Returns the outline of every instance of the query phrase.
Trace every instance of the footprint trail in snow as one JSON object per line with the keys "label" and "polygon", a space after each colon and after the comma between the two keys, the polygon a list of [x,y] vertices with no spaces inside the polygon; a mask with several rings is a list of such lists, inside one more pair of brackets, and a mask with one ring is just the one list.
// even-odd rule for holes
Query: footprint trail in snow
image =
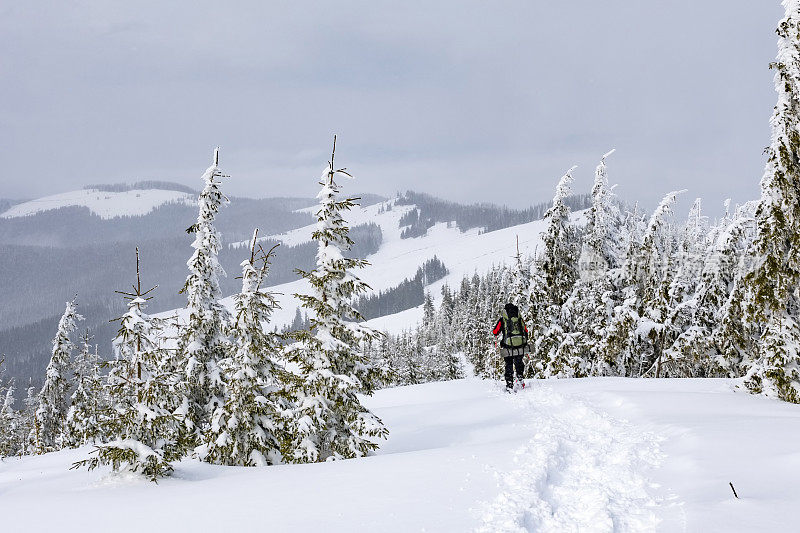
{"label": "footprint trail in snow", "polygon": [[593,408],[579,399],[564,396],[534,382],[532,387],[508,398],[509,402],[520,410],[526,424],[535,430],[534,437],[515,453],[513,471],[498,474],[500,493],[492,500],[481,504],[478,532],[631,532],[654,531],[658,523],[656,511],[660,499],[648,481],[647,471],[657,467],[662,458],[656,436],[643,431]]}

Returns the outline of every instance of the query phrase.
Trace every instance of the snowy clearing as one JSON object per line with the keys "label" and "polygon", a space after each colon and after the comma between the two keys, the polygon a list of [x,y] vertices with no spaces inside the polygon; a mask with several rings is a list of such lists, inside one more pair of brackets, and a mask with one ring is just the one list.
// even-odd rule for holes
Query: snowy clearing
{"label": "snowy clearing", "polygon": [[40,212],[72,206],[81,206],[86,207],[93,213],[104,219],[126,216],[144,216],[163,204],[178,202],[188,205],[196,205],[197,200],[195,195],[176,191],[155,189],[133,190],[122,192],[110,192],[93,189],[84,189],[57,194],[40,198],[15,205],[0,215],[0,217],[9,218],[33,215]]}
{"label": "snowy clearing", "polygon": [[[376,456],[358,460],[254,469],[213,466],[186,459],[177,466],[175,476],[156,485],[132,476],[110,474],[107,469],[92,472],[67,470],[72,462],[86,456],[87,448],[18,459],[7,459],[0,463],[0,511],[7,531],[106,531],[111,523],[115,531],[173,530],[178,531],[245,530],[308,531],[789,531],[796,527],[794,515],[800,496],[799,407],[732,391],[735,382],[727,380],[643,380],[596,378],[590,379],[530,382],[529,388],[513,396],[502,394],[499,384],[472,379],[382,390],[366,402],[389,426],[392,434]],[[742,499],[735,500],[728,484],[732,480]]]}

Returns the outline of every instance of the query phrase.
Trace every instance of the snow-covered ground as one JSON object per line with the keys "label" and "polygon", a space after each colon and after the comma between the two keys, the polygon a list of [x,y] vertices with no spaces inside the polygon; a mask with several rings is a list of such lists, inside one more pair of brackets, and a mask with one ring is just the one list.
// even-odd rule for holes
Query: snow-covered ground
{"label": "snow-covered ground", "polygon": [[175,202],[184,203],[188,205],[196,205],[196,196],[183,192],[156,189],[136,190],[121,192],[108,192],[95,189],[84,189],[57,194],[40,198],[15,205],[0,215],[4,218],[20,217],[69,206],[83,206],[89,208],[91,212],[105,219],[124,216],[144,216],[163,204]]}
{"label": "snow-covered ground", "polygon": [[[0,523],[5,531],[194,531],[344,531],[550,531],[554,532],[649,531],[797,531],[796,509],[800,501],[800,407],[732,391],[735,382],[724,380],[642,380],[598,378],[577,380],[537,381],[515,396],[502,394],[499,384],[473,379],[381,390],[366,402],[388,425],[392,434],[377,455],[363,459],[320,464],[279,466],[256,469],[210,466],[187,459],[177,466],[175,476],[156,485],[132,476],[110,474],[107,468],[92,472],[67,470],[72,462],[85,457],[88,448],[19,459],[7,459],[0,463]],[[733,482],[741,499],[735,499],[728,483]]]}

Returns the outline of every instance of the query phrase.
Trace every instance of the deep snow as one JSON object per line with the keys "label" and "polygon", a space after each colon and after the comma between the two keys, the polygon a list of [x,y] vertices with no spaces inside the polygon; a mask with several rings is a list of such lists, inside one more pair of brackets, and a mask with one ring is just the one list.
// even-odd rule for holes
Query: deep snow
{"label": "deep snow", "polygon": [[[473,379],[380,390],[366,402],[385,421],[392,434],[375,457],[321,464],[253,468],[217,467],[186,459],[177,466],[175,476],[156,485],[129,475],[67,470],[72,462],[86,456],[88,448],[0,462],[0,523],[3,531],[365,531],[797,531],[796,511],[800,498],[800,407],[736,392],[730,380],[638,380],[615,378],[594,379],[535,381],[517,395],[503,395],[499,384]],[[742,499],[735,500],[728,484],[732,480]]]}

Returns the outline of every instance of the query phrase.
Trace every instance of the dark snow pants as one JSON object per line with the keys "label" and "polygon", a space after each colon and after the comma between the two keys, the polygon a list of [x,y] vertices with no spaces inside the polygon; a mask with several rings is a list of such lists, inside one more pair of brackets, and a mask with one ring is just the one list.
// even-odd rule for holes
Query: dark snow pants
{"label": "dark snow pants", "polygon": [[508,388],[513,388],[514,382],[514,372],[516,369],[516,375],[519,380],[523,379],[524,366],[523,359],[524,355],[520,354],[521,355],[510,356],[504,357],[505,367],[505,380]]}

